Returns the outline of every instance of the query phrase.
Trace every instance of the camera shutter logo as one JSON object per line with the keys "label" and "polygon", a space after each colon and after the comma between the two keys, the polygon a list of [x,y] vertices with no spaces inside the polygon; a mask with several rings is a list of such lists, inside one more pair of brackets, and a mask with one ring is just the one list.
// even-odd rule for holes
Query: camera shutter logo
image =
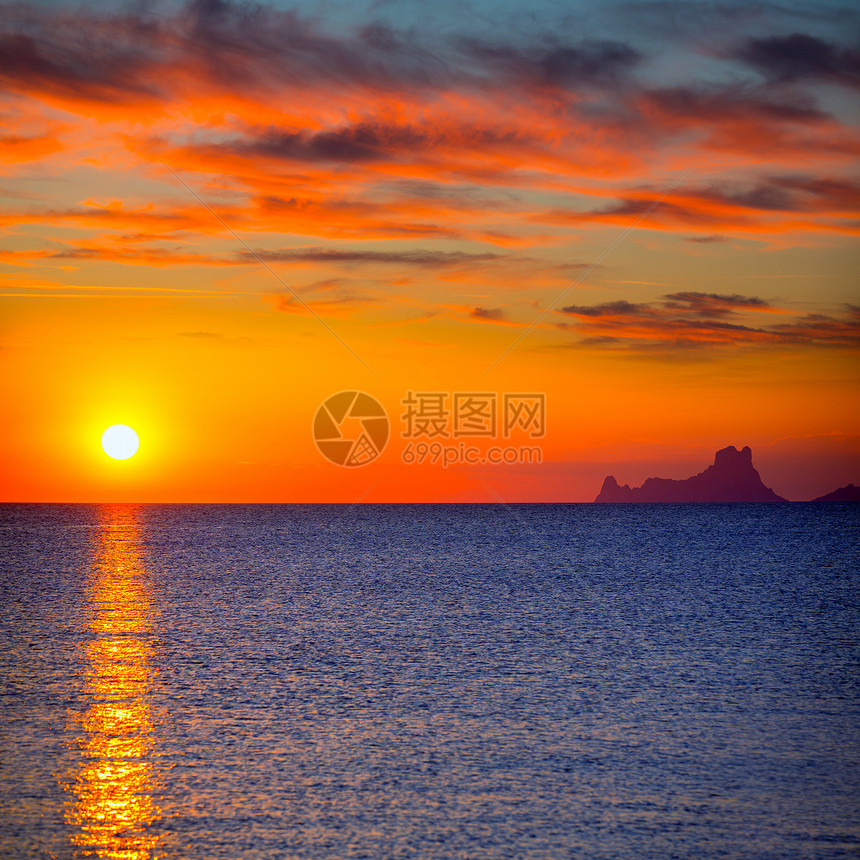
{"label": "camera shutter logo", "polygon": [[325,400],[317,410],[313,423],[313,435],[316,446],[322,455],[331,462],[339,466],[354,467],[366,465],[375,460],[382,452],[388,440],[390,429],[389,419],[382,405],[373,397],[363,392],[353,390],[336,393]]}

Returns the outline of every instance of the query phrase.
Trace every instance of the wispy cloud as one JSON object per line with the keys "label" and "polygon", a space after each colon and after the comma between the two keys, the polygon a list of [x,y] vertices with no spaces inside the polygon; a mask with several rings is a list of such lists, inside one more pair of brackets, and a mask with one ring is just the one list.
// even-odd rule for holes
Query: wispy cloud
{"label": "wispy cloud", "polygon": [[664,307],[670,309],[690,312],[707,317],[723,317],[736,314],[738,311],[779,312],[779,310],[763,299],[756,297],[750,297],[737,294],[726,295],[691,291],[682,291],[665,296]]}
{"label": "wispy cloud", "polygon": [[344,290],[336,290],[327,294],[325,298],[310,297],[306,289],[300,300],[294,295],[278,292],[263,295],[263,300],[275,310],[279,312],[302,315],[311,314],[328,317],[344,317],[353,315],[357,309],[370,307],[380,303],[378,299],[370,295],[348,292]]}
{"label": "wispy cloud", "polygon": [[503,321],[505,318],[503,310],[499,308],[490,308],[476,307],[471,311],[470,316],[473,318],[491,322],[496,322]]}
{"label": "wispy cloud", "polygon": [[840,315],[806,314],[790,322],[762,324],[763,316],[752,319],[750,315],[790,313],[758,297],[734,294],[726,295],[691,292],[679,292],[664,296],[660,301],[637,303],[618,301],[592,305],[572,305],[561,308],[560,313],[573,319],[573,323],[561,325],[577,337],[576,343],[586,346],[597,346],[615,350],[642,351],[715,348],[742,345],[784,346],[789,345],[824,346],[860,349],[860,312],[851,305],[844,306]]}
{"label": "wispy cloud", "polygon": [[413,250],[395,251],[377,251],[357,249],[309,248],[270,251],[240,252],[236,255],[244,261],[262,259],[268,262],[310,262],[333,263],[344,265],[377,264],[427,268],[443,268],[455,266],[467,266],[504,259],[503,255],[491,253],[471,253],[452,251]]}
{"label": "wispy cloud", "polygon": [[[847,179],[837,179],[826,176],[793,175],[789,176],[769,176],[752,183],[730,180],[720,185],[701,185],[674,191],[664,199],[650,216],[644,228],[678,231],[695,226],[702,230],[719,229],[737,235],[781,234],[793,231],[831,231],[849,233],[860,233],[860,183]],[[584,211],[570,210],[553,210],[534,215],[533,219],[544,223],[573,224],[600,221],[624,225],[653,205],[659,194],[655,189],[629,190],[625,199]],[[697,241],[715,241],[714,235],[707,235]]]}

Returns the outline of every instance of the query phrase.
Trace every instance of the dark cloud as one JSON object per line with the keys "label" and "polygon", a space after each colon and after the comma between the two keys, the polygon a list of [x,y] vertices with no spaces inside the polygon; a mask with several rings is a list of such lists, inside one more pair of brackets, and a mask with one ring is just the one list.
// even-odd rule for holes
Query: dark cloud
{"label": "dark cloud", "polygon": [[[601,318],[676,317],[682,314],[709,317],[729,315],[739,310],[754,311],[769,311],[774,309],[769,303],[761,298],[745,296],[738,294],[731,295],[690,291],[680,291],[663,296],[662,301],[649,303],[633,303],[623,300],[593,305],[571,305],[560,309],[562,313],[580,317]],[[723,323],[713,323],[713,325],[723,325]]]}
{"label": "dark cloud", "polygon": [[573,305],[561,308],[561,312],[577,316],[598,317],[633,316],[651,313],[651,307],[646,304],[636,304],[621,300],[592,306]]}
{"label": "dark cloud", "polygon": [[628,44],[614,41],[586,41],[574,44],[552,42],[526,47],[494,43],[473,39],[461,41],[462,50],[489,73],[510,80],[555,88],[565,88],[591,84],[605,84],[614,82],[637,66],[644,57]]}
{"label": "dark cloud", "polygon": [[[136,106],[153,101],[171,102],[229,94],[274,107],[293,94],[337,106],[350,98],[351,123],[328,118],[321,128],[262,127],[231,120],[229,135],[222,126],[216,141],[203,130],[187,143],[189,152],[229,153],[248,158],[261,156],[295,162],[365,164],[386,160],[406,161],[434,150],[516,149],[522,165],[534,164],[563,141],[597,139],[610,155],[619,146],[651,150],[661,142],[691,133],[723,148],[763,147],[782,126],[802,126],[808,133],[794,148],[808,146],[811,127],[831,120],[809,93],[784,85],[811,76],[855,76],[856,54],[809,35],[749,40],[740,51],[746,64],[774,70],[766,83],[755,86],[742,80],[720,85],[698,83],[698,73],[682,86],[657,88],[647,85],[650,70],[645,52],[629,41],[584,38],[571,14],[555,33],[536,16],[528,34],[519,30],[507,38],[467,35],[471,25],[464,19],[458,32],[397,28],[377,21],[355,29],[325,27],[321,19],[260,3],[193,0],[165,15],[168,4],[135,4],[123,13],[81,8],[66,10],[20,4],[0,6],[0,83],[14,91]],[[397,121],[381,105],[398,105],[398,93],[410,104],[434,105],[438,93],[506,98],[518,90],[570,91],[582,95],[562,114],[547,116],[547,127],[557,127],[557,136],[547,137],[541,123],[517,124],[515,115],[498,114],[490,125],[479,111],[472,125],[458,117],[451,128],[433,121]],[[637,16],[679,15],[679,5],[634,4]],[[780,190],[771,188],[750,197],[750,206],[780,208]],[[798,45],[806,65],[788,66]],[[599,99],[588,96],[594,86],[602,89]],[[418,107],[407,115],[422,116]]]}
{"label": "dark cloud", "polygon": [[[268,130],[255,138],[219,145],[218,149],[235,151],[245,155],[256,154],[285,160],[349,162],[371,161],[382,157],[383,152],[380,146],[380,136],[366,133],[363,129],[350,128],[339,130],[314,133],[301,132],[293,133]],[[413,140],[409,142],[414,146],[420,141]]]}
{"label": "dark cloud", "polygon": [[789,35],[748,40],[734,55],[772,80],[780,82],[790,82],[813,79],[834,81],[853,86],[860,84],[860,49],[844,48],[807,34],[796,33]]}
{"label": "dark cloud", "polygon": [[502,259],[504,255],[489,253],[473,254],[455,251],[447,252],[422,250],[389,252],[383,251],[347,250],[323,248],[306,248],[308,249],[263,251],[243,251],[236,254],[242,261],[253,262],[259,259],[269,262],[326,262],[344,264],[383,264],[413,266],[425,268],[443,268],[455,266],[470,265]]}
{"label": "dark cloud", "polygon": [[794,207],[802,209],[818,209],[823,207],[856,211],[860,208],[860,183],[843,180],[837,180],[825,177],[797,176],[779,176],[770,180],[773,184],[794,195],[797,202]]}
{"label": "dark cloud", "polygon": [[805,176],[774,176],[760,182],[748,190],[733,190],[729,188],[709,188],[700,195],[716,202],[724,202],[750,209],[777,211],[819,211],[823,209],[847,209],[856,210],[860,205],[860,187],[857,183]]}
{"label": "dark cloud", "polygon": [[775,184],[762,184],[748,191],[739,192],[734,194],[722,194],[713,191],[706,195],[714,199],[721,199],[743,208],[767,211],[795,211],[799,208],[788,190]]}
{"label": "dark cloud", "polygon": [[105,11],[28,8],[25,4],[0,4],[0,80],[10,88],[69,94],[96,101],[139,101],[142,96],[170,99],[177,82],[191,77],[233,92],[298,88],[320,83],[394,91],[447,84],[447,64],[410,37],[374,25],[351,35],[329,35],[315,22],[289,10],[279,10],[263,4],[223,2],[219,0],[193,0],[169,16],[160,16],[155,3],[149,9],[142,3],[123,13],[111,14]]}
{"label": "dark cloud", "polygon": [[315,22],[292,10],[281,10],[262,4],[224,2],[220,0],[195,0],[189,3],[174,22],[178,35],[207,69],[211,78],[231,88],[251,82],[301,86],[318,82],[339,83],[349,87],[364,86],[398,92],[414,86],[427,87],[444,84],[448,77],[446,63],[420,44],[410,34],[400,34],[382,25],[370,25],[351,35],[329,35]]}
{"label": "dark cloud", "polygon": [[250,88],[267,92],[301,89],[318,84],[345,90],[368,89],[378,92],[430,91],[458,86],[496,85],[559,88],[611,82],[641,62],[641,54],[625,43],[609,41],[568,42],[556,36],[537,38],[530,47],[453,36],[440,39],[420,30],[400,30],[376,21],[350,32],[327,31],[318,20],[265,4],[226,2],[222,0],[192,0],[171,15],[159,14],[158,5],[139,4],[117,15],[104,11],[27,8],[24,4],[0,5],[0,80],[11,87],[68,93],[98,101],[140,100],[140,96],[170,98],[176,83],[190,76],[234,93]]}
{"label": "dark cloud", "polygon": [[818,108],[811,96],[797,93],[790,97],[783,93],[774,93],[742,83],[718,86],[705,85],[655,89],[645,92],[644,101],[646,106],[688,123],[709,122],[738,122],[753,119],[786,122],[810,123],[824,121],[828,115]]}
{"label": "dark cloud", "polygon": [[[195,147],[199,150],[231,152],[247,157],[256,155],[290,161],[359,163],[380,160],[396,160],[402,156],[410,159],[443,143],[451,143],[447,129],[367,120],[333,129],[319,132],[287,131],[272,128],[264,129],[249,129],[241,139]],[[514,142],[517,138],[511,131],[502,132],[489,128],[459,128],[456,133],[460,143],[485,149]]]}
{"label": "dark cloud", "polygon": [[663,307],[678,310],[687,311],[704,316],[724,316],[735,313],[739,310],[772,310],[771,304],[760,298],[743,296],[738,294],[729,295],[686,291],[665,295]]}
{"label": "dark cloud", "polygon": [[753,326],[723,318],[743,311],[762,312],[782,311],[760,298],[735,294],[729,295],[683,291],[664,296],[662,300],[649,303],[612,302],[591,306],[570,306],[561,309],[561,313],[577,318],[573,325],[559,325],[579,336],[578,345],[604,345],[608,348],[641,352],[682,349],[699,349],[738,345],[797,345],[860,348],[860,312],[853,305],[846,305],[842,317],[810,314],[790,322],[763,326]]}
{"label": "dark cloud", "polygon": [[[559,220],[563,221],[568,219],[586,221],[607,217],[612,218],[619,216],[634,218],[653,208],[659,197],[655,194],[653,198],[625,198],[620,201],[598,209],[589,210],[585,212],[559,212],[555,213]],[[665,218],[670,217],[690,223],[695,223],[699,221],[711,221],[709,218],[685,205],[666,199],[659,202],[659,211],[655,211],[655,215]],[[553,213],[548,213],[546,220],[553,221]]]}
{"label": "dark cloud", "polygon": [[773,176],[762,180],[749,189],[738,189],[726,184],[720,187],[712,186],[693,193],[700,201],[752,210],[778,212],[820,212],[857,211],[860,206],[860,184],[844,180],[836,180],[806,176]]}
{"label": "dark cloud", "polygon": [[[677,223],[694,226],[731,228],[746,227],[756,222],[752,219],[760,213],[788,214],[803,213],[810,215],[835,217],[851,215],[860,210],[860,184],[848,181],[806,176],[771,176],[745,188],[726,182],[719,186],[714,185],[682,190],[676,200],[672,195],[658,202],[659,194],[655,191],[652,196],[640,196],[623,199],[604,207],[583,212],[565,211],[543,212],[536,220],[561,223],[586,222],[601,219],[635,218],[654,207],[650,222]],[[691,237],[686,241],[705,242],[725,241],[722,236]]]}
{"label": "dark cloud", "polygon": [[111,39],[96,26],[94,33],[86,34],[82,28],[74,25],[62,32],[53,32],[39,22],[35,22],[34,33],[0,31],[0,82],[14,90],[23,83],[28,89],[37,88],[49,94],[72,96],[98,102],[117,103],[130,97],[136,100],[161,97],[164,93],[152,74],[153,58],[131,43],[131,37],[139,28],[131,26],[130,30],[119,29]]}
{"label": "dark cloud", "polygon": [[783,342],[824,346],[836,346],[860,348],[860,318],[849,310],[845,318],[841,319],[826,315],[810,314],[793,323],[774,326],[772,329]]}
{"label": "dark cloud", "polygon": [[475,307],[469,314],[470,317],[484,320],[497,322],[505,319],[503,309],[497,308],[489,308]]}
{"label": "dark cloud", "polygon": [[[320,19],[262,3],[193,0],[169,13],[166,4],[134,4],[122,12],[16,4],[0,4],[0,80],[12,88],[70,93],[100,101],[139,100],[141,96],[170,99],[182,82],[205,83],[240,94],[250,89],[272,93],[325,84],[335,93],[363,89],[395,93],[490,86],[494,89],[516,87],[578,90],[594,86],[614,88],[622,98],[637,85],[631,76],[648,73],[646,52],[626,40],[583,38],[573,14],[555,29],[536,15],[529,30],[507,38],[469,35],[469,21],[462,21],[459,32],[435,33],[429,28],[397,28],[378,21],[340,32],[322,26]],[[811,35],[799,34],[750,39],[729,55],[781,83],[815,79],[856,83],[860,78],[860,50],[843,48]],[[776,119],[814,120],[821,115],[809,98],[804,102],[795,94],[749,91],[740,83],[721,87],[691,85],[650,91],[648,98],[663,111],[692,118],[724,118],[751,111]],[[674,4],[629,3],[627,11],[665,30],[667,16],[690,18],[691,9]],[[743,14],[743,5],[720,6],[720,19]]]}
{"label": "dark cloud", "polygon": [[203,254],[189,253],[180,248],[160,246],[151,246],[144,248],[117,247],[105,245],[106,246],[78,246],[49,253],[50,259],[83,260],[107,260],[132,263],[177,264],[212,264],[223,265],[225,261],[219,258]]}

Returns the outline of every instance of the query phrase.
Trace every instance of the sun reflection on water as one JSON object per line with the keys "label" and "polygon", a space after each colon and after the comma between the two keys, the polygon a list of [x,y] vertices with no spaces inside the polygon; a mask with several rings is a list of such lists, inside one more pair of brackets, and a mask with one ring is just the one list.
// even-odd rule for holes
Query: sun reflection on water
{"label": "sun reflection on water", "polygon": [[86,711],[69,722],[83,758],[68,779],[67,821],[74,829],[71,840],[81,854],[119,860],[152,860],[159,837],[149,829],[162,815],[155,798],[159,782],[156,735],[151,700],[154,679],[151,604],[141,546],[141,526],[138,508],[108,505],[100,510],[100,524],[88,589],[90,612],[90,640],[86,647],[86,668],[83,680]]}

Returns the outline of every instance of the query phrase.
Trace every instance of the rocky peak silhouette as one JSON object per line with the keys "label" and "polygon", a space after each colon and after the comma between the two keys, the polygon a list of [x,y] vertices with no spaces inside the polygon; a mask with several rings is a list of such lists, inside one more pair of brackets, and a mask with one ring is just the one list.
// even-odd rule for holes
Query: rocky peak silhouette
{"label": "rocky peak silhouette", "polygon": [[752,461],[752,451],[748,445],[739,450],[732,445],[716,452],[713,464],[700,473],[684,480],[677,480],[661,478],[648,478],[641,487],[632,488],[628,485],[619,485],[613,475],[606,478],[596,502],[780,502],[787,501],[764,485]]}

